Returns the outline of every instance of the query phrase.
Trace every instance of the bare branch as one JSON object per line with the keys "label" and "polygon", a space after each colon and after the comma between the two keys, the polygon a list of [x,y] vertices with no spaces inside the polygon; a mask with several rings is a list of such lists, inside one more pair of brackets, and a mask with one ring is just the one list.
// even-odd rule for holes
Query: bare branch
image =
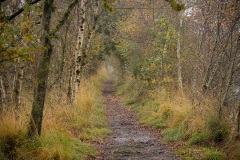
{"label": "bare branch", "polygon": [[[5,19],[9,21],[13,19],[19,15],[24,11],[24,8],[26,5],[25,6],[21,8],[17,11],[11,15],[10,16],[6,16]],[[40,1],[42,0],[35,0],[27,4],[29,5],[33,5],[39,2]]]}
{"label": "bare branch", "polygon": [[79,0],[74,0],[68,7],[66,12],[65,12],[63,16],[59,21],[59,22],[55,28],[53,30],[50,35],[53,36],[59,31],[64,24],[68,18],[73,8],[78,4]]}

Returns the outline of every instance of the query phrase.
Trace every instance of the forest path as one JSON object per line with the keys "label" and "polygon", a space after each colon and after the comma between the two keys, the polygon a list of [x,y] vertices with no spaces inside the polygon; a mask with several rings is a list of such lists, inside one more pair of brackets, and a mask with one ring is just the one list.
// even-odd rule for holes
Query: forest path
{"label": "forest path", "polygon": [[114,94],[116,90],[114,86],[114,80],[108,80],[103,87],[103,91],[104,107],[107,113],[108,121],[108,126],[113,133],[107,137],[103,146],[103,152],[101,156],[96,159],[113,160],[170,160],[181,159],[173,153],[167,146],[161,143],[161,138],[155,134],[149,129],[143,127],[139,123],[134,112],[130,108],[125,106]]}

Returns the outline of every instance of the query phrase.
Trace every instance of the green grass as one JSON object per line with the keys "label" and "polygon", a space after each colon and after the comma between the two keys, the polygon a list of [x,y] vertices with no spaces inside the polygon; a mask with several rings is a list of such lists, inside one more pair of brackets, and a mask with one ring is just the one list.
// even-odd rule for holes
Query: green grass
{"label": "green grass", "polygon": [[204,133],[194,133],[188,141],[189,146],[190,145],[197,144],[202,144],[208,142],[209,138],[209,135],[207,135]]}
{"label": "green grass", "polygon": [[[102,107],[102,101],[99,99],[101,92],[100,93],[101,83],[94,83],[99,80],[96,76],[95,79],[91,81],[87,80],[82,81],[82,86],[80,87],[74,107],[64,105],[55,100],[55,95],[51,93],[51,94],[46,101],[46,107],[43,120],[42,133],[40,137],[29,139],[26,136],[29,118],[23,110],[20,116],[25,118],[17,121],[12,113],[10,113],[3,116],[0,122],[0,160],[14,159],[29,160],[27,159],[36,160],[77,160],[83,160],[89,157],[95,157],[97,154],[97,150],[94,142],[101,142],[103,137],[105,135],[110,133],[106,123],[106,115],[104,110]],[[31,110],[30,107],[25,109]]]}
{"label": "green grass", "polygon": [[[136,87],[141,83],[139,82],[133,83],[134,79],[125,83],[121,82],[118,86],[118,92],[124,99],[126,105],[130,105],[135,111],[136,109],[141,124],[145,125],[149,125],[155,128],[159,128],[163,129],[163,138],[166,142],[181,141],[185,141],[187,145],[194,145],[194,148],[192,149],[183,150],[181,154],[185,156],[185,159],[197,159],[200,157],[207,160],[216,159],[216,160],[220,159],[225,156],[220,152],[209,149],[204,148],[200,148],[194,149],[196,145],[206,145],[215,142],[221,142],[227,139],[229,129],[227,128],[228,124],[222,119],[219,119],[218,116],[215,116],[215,112],[210,109],[212,108],[206,108],[206,112],[198,114],[198,112],[193,112],[192,107],[191,101],[187,95],[178,94],[174,92],[167,93],[164,88],[160,90],[152,90],[142,89],[145,87],[141,86]],[[213,107],[214,105],[207,98],[203,101],[208,105],[202,107],[210,106]]]}
{"label": "green grass", "polygon": [[180,124],[179,126],[175,126],[175,127],[170,129],[166,129],[163,133],[164,138],[163,136],[163,138],[164,140],[169,142],[176,141],[183,139],[185,136],[186,128],[184,124]]}
{"label": "green grass", "polygon": [[214,150],[209,148],[201,147],[196,147],[196,146],[193,148],[189,147],[181,149],[179,149],[176,153],[182,156],[186,159],[191,159],[195,160],[193,159],[210,160],[221,160],[225,159],[225,155],[219,151]]}
{"label": "green grass", "polygon": [[155,128],[167,128],[168,124],[168,122],[167,121],[162,119],[162,117],[155,114],[154,116],[154,113],[144,115],[144,112],[140,113],[139,112],[140,122],[144,125],[149,125]]}
{"label": "green grass", "polygon": [[224,123],[223,120],[222,120],[216,116],[208,118],[206,125],[207,129],[210,133],[209,132],[210,137],[210,141],[211,140],[215,142],[220,142],[226,139],[227,138],[229,133],[228,132],[229,129],[226,126],[228,125]]}
{"label": "green grass", "polygon": [[193,157],[184,157],[185,160],[195,160],[195,158]]}
{"label": "green grass", "polygon": [[200,152],[202,152],[202,150],[197,148],[186,147],[188,148],[182,148],[177,151],[176,150],[176,154],[180,155],[186,160],[191,160],[200,159],[196,157],[202,157],[200,156]]}
{"label": "green grass", "polygon": [[204,160],[221,160],[225,159],[225,156],[222,152],[214,150],[210,150],[206,152],[202,155]]}
{"label": "green grass", "polygon": [[167,128],[167,123],[164,122],[160,119],[154,119],[150,121],[149,124],[155,128]]}
{"label": "green grass", "polygon": [[18,149],[18,159],[37,159],[41,160],[46,159],[71,159],[73,160],[84,159],[88,156],[95,156],[96,154],[96,150],[93,145],[87,143],[83,143],[83,142],[76,138],[71,138],[67,135],[64,134],[60,132],[53,131],[41,136],[41,137],[34,139],[29,139],[24,142]]}

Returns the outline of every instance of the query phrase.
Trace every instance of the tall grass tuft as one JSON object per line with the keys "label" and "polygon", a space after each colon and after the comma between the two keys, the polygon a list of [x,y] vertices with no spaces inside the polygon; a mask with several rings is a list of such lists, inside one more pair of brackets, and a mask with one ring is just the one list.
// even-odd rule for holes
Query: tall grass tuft
{"label": "tall grass tuft", "polygon": [[17,152],[17,148],[21,145],[22,141],[26,138],[25,136],[26,130],[26,126],[22,125],[24,124],[19,121],[16,121],[14,114],[10,112],[4,115],[1,115],[0,126],[0,159],[14,159],[15,156],[16,158]]}
{"label": "tall grass tuft", "polygon": [[[228,121],[219,118],[216,108],[216,104],[213,98],[200,95],[199,96],[200,101],[194,100],[194,105],[191,98],[187,95],[172,88],[171,89],[162,87],[148,90],[146,88],[139,92],[139,89],[133,88],[131,86],[137,85],[141,82],[134,82],[137,80],[131,79],[126,81],[126,84],[120,85],[119,90],[125,99],[128,104],[133,104],[133,108],[137,110],[141,123],[146,125],[150,125],[156,128],[163,128],[163,138],[167,141],[175,141],[184,140],[188,141],[188,144],[205,144],[213,142],[221,142],[227,139],[228,135]],[[131,103],[129,103],[129,98],[127,97],[131,97]],[[145,88],[141,86],[140,89]],[[132,96],[137,95],[139,96]]]}
{"label": "tall grass tuft", "polygon": [[[22,109],[20,116],[20,120],[16,120],[13,114],[9,113],[1,117],[0,126],[0,159],[19,159],[26,160],[30,159],[35,160],[46,160],[54,159],[59,160],[74,159],[78,160],[85,159],[90,156],[96,156],[97,152],[95,147],[93,144],[97,141],[101,141],[103,136],[109,133],[106,123],[105,113],[102,107],[102,103],[100,98],[101,84],[107,76],[107,71],[102,68],[98,74],[90,77],[90,78],[81,80],[81,85],[77,95],[76,101],[74,102],[74,106],[67,105],[67,100],[66,95],[62,94],[60,102],[58,95],[57,95],[52,92],[48,93],[45,106],[42,130],[42,135],[34,139],[27,139],[26,135],[29,118],[29,113],[31,109],[29,106]],[[27,102],[24,104],[28,104],[31,102]]]}

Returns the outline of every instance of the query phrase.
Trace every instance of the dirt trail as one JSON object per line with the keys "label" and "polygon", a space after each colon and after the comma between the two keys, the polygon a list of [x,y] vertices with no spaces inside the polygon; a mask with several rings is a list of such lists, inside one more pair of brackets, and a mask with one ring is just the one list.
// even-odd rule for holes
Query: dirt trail
{"label": "dirt trail", "polygon": [[107,112],[108,118],[108,125],[112,132],[112,134],[107,137],[103,149],[103,154],[96,159],[113,160],[170,160],[181,159],[171,152],[169,148],[161,143],[160,137],[155,135],[150,130],[143,127],[139,124],[135,114],[130,108],[123,105],[122,103],[114,94],[116,90],[113,85],[114,81],[109,79],[105,84],[103,90],[104,106]]}

